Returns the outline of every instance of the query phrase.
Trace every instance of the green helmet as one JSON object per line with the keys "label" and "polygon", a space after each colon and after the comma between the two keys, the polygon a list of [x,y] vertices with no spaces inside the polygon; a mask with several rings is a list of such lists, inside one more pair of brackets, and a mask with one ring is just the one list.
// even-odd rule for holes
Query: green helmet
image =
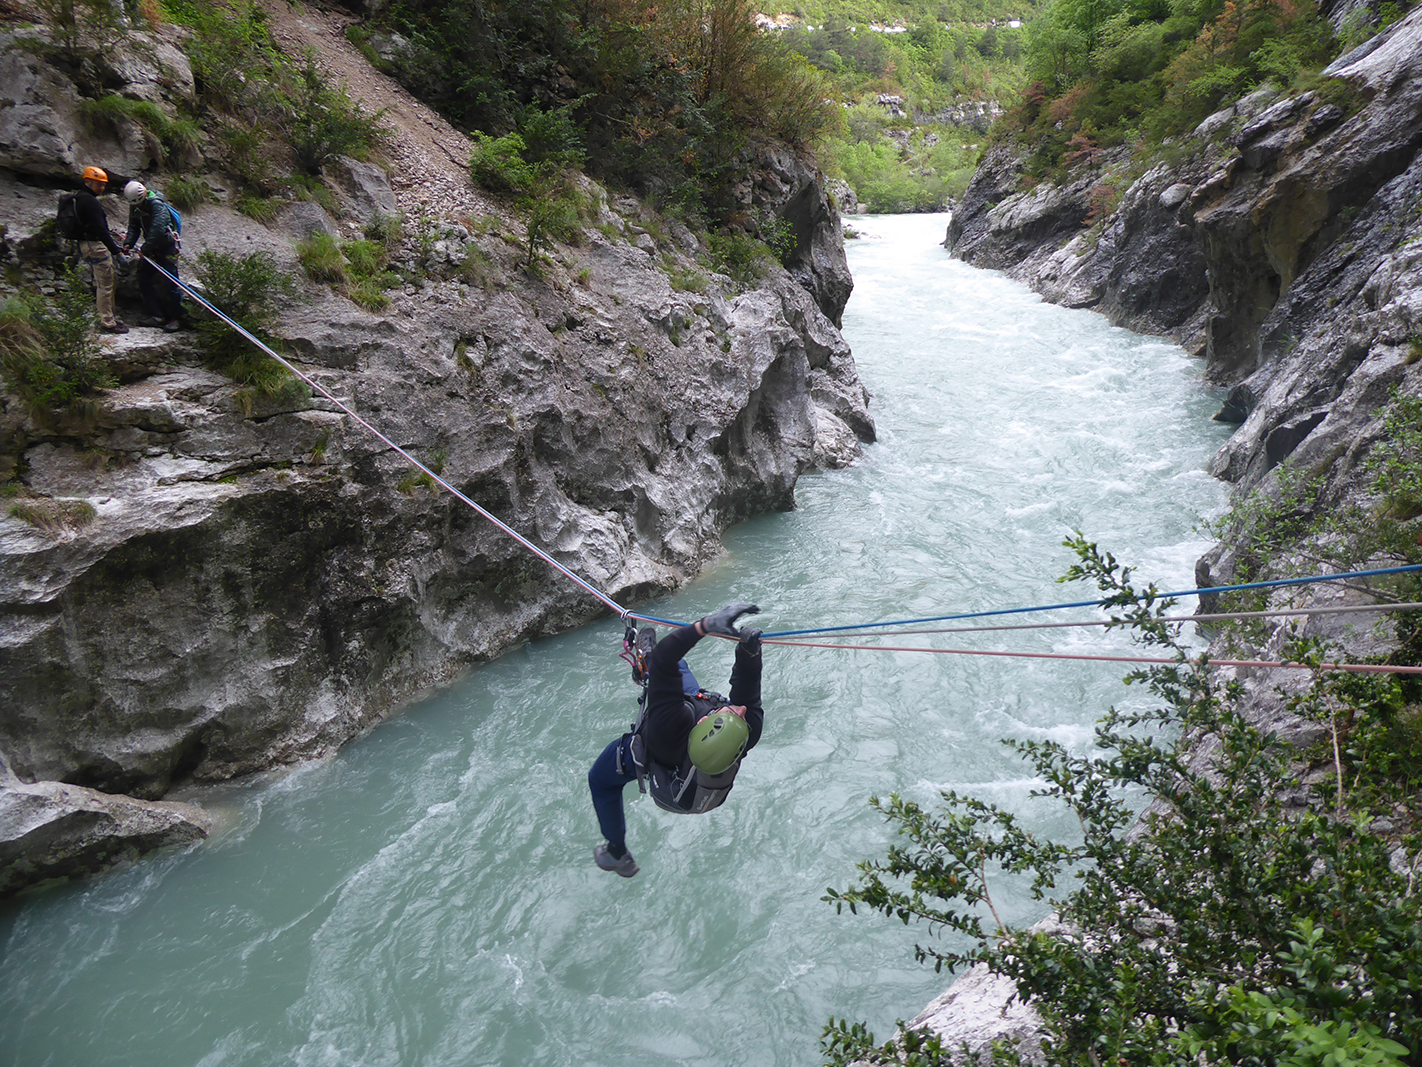
{"label": "green helmet", "polygon": [[730,768],[741,755],[750,736],[749,728],[743,719],[729,711],[717,711],[701,720],[692,729],[688,743],[689,753],[693,763],[699,770],[712,775],[720,774]]}

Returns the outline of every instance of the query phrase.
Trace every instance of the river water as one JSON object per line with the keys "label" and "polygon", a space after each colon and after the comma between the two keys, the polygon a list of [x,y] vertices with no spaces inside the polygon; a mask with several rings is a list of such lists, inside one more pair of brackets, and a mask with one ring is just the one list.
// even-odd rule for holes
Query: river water
{"label": "river water", "polygon": [[[643,870],[630,882],[595,869],[589,852],[598,838],[584,777],[589,763],[633,716],[636,691],[616,654],[622,630],[609,620],[513,651],[347,747],[337,758],[203,795],[227,810],[232,827],[211,843],[0,907],[0,1065],[538,1067],[808,1067],[818,1062],[819,1032],[831,1014],[868,1022],[881,1039],[943,989],[946,979],[913,962],[912,945],[930,934],[875,915],[837,915],[821,894],[853,884],[856,861],[883,854],[892,833],[866,801],[893,791],[926,803],[947,787],[1009,805],[1046,831],[1070,831],[1027,798],[1033,783],[997,739],[1050,737],[1083,748],[1101,711],[1143,698],[1120,684],[1121,665],[907,653],[766,648],[766,730],[726,806],[705,818],[672,817],[628,790],[629,842]],[[1073,559],[1059,542],[1078,528],[1168,590],[1192,588],[1192,562],[1207,546],[1197,524],[1222,509],[1225,491],[1202,471],[1228,430],[1208,420],[1217,403],[1199,380],[1200,365],[1176,347],[1108,326],[1100,316],[1046,305],[1016,282],[951,261],[940,246],[946,215],[861,218],[848,251],[857,286],[844,319],[881,436],[855,468],[804,477],[796,511],[759,518],[728,533],[725,556],[681,592],[643,607],[667,617],[692,618],[734,598],[758,601],[766,629],[842,624],[1090,599],[1094,590],[1055,583]],[[1081,629],[936,638],[952,647],[1130,654],[1126,638]],[[691,656],[703,684],[725,686],[730,649],[718,643]],[[1001,885],[1000,910],[1030,922],[1041,910]]]}

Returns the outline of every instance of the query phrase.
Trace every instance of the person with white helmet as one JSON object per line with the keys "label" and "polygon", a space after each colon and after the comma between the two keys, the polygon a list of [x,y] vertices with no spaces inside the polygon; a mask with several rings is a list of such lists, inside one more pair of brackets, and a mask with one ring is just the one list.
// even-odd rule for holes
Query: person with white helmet
{"label": "person with white helmet", "polygon": [[77,215],[79,228],[78,245],[80,256],[91,268],[95,287],[97,312],[101,330],[121,335],[128,332],[128,328],[115,314],[115,281],[114,258],[122,258],[122,252],[110,233],[108,217],[97,198],[107,191],[109,180],[107,172],[96,166],[85,166],[82,177],[85,190],[74,195],[74,209]]}
{"label": "person with white helmet", "polygon": [[161,193],[134,179],[125,186],[124,195],[129,204],[129,221],[124,243],[124,252],[131,252],[139,238],[143,239],[138,275],[140,292],[148,315],[139,321],[140,326],[159,326],[167,332],[176,332],[183,328],[181,294],[175,282],[155,268],[161,267],[176,279],[178,273],[177,260],[179,249],[178,222]]}
{"label": "person with white helmet", "polygon": [[[681,814],[702,814],[725,802],[744,756],[760,740],[764,719],[761,697],[761,630],[749,627],[738,629],[733,624],[741,615],[759,613],[757,605],[742,602],[730,604],[688,626],[678,628],[658,642],[650,626],[628,634],[634,657],[634,679],[644,686],[640,714],[631,732],[608,744],[587,775],[594,807],[605,843],[594,847],[594,861],[599,868],[631,879],[639,869],[625,841],[624,787],[635,781],[662,809]],[[708,633],[730,638],[737,642],[729,699],[701,689],[686,664],[684,656]]]}

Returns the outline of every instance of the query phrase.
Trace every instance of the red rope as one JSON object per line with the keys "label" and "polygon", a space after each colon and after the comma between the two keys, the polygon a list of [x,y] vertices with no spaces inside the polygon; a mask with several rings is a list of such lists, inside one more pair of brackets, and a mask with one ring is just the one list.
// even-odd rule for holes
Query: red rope
{"label": "red rope", "polygon": [[1202,657],[1190,660],[1159,658],[951,649],[899,646],[858,645],[765,639],[762,643],[797,647],[854,650],[909,652],[979,656],[1144,664],[1195,666],[1202,665],[1265,668],[1281,668],[1364,673],[1422,674],[1422,666],[1403,666],[1380,664],[1325,663],[1314,666],[1299,662],[1211,659]]}

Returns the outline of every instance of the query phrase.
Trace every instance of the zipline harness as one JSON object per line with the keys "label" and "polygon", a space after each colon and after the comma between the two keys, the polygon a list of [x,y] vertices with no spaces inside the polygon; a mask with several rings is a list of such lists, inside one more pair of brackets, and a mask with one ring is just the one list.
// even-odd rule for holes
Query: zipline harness
{"label": "zipline harness", "polygon": [[[1064,609],[1108,607],[1104,599],[868,623],[770,632],[763,634],[762,643],[793,647],[1145,664],[1207,664],[1218,666],[1309,669],[1365,673],[1422,674],[1422,666],[1336,663],[1310,664],[1287,661],[1275,661],[1133,657],[849,644],[785,640],[792,637],[876,630],[889,637],[896,635],[1112,625],[1111,621],[1030,624],[1018,626],[928,630],[892,630],[887,628]],[[635,620],[678,627],[684,623],[629,611],[488,511],[382,433],[324,386],[283,357],[166,268],[139,252],[142,258],[195,301],[337,407],[353,421],[442,488],[619,615],[635,642]],[[1153,595],[1155,600],[1294,586],[1422,571],[1422,563],[1388,568],[1204,588]],[[1365,611],[1397,611],[1422,609],[1422,603],[1411,602],[1391,605],[1361,605],[1178,617],[1160,620],[1168,622],[1201,622],[1233,619]]]}

